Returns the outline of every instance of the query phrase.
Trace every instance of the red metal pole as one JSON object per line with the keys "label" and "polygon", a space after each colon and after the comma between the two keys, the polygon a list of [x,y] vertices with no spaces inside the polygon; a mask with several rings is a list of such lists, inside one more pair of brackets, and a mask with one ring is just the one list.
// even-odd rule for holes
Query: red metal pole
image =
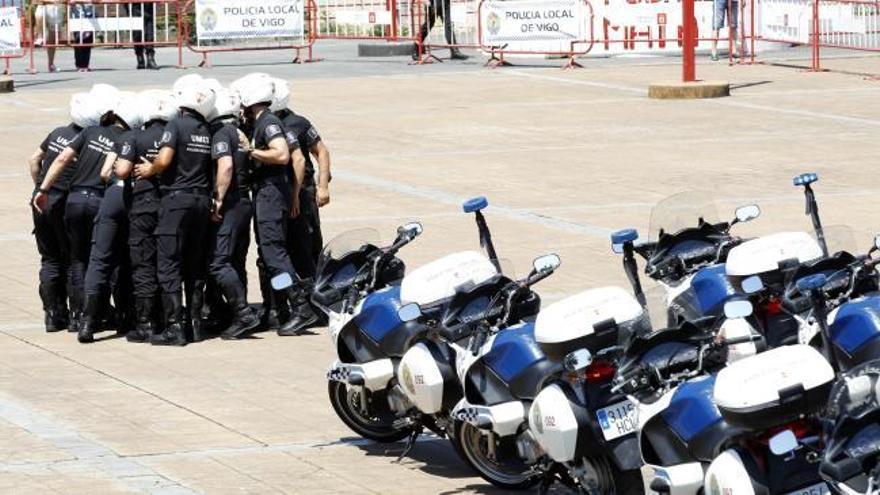
{"label": "red metal pole", "polygon": [[696,81],[695,59],[695,46],[696,40],[695,31],[694,0],[682,0],[682,7],[683,36],[682,55],[683,82],[692,82]]}
{"label": "red metal pole", "polygon": [[819,0],[814,0],[813,5],[813,28],[812,39],[813,43],[812,50],[812,71],[820,71],[820,41],[819,37],[820,33],[820,29],[819,25],[820,21],[819,10]]}

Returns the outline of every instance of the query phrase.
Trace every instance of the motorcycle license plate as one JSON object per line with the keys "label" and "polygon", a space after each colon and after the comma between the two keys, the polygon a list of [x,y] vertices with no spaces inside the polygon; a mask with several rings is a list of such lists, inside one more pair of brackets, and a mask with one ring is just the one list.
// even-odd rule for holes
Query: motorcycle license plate
{"label": "motorcycle license plate", "polygon": [[828,486],[823,482],[811,486],[796,490],[786,495],[826,495],[830,493]]}
{"label": "motorcycle license plate", "polygon": [[599,423],[605,440],[609,441],[635,432],[638,423],[637,418],[637,409],[634,403],[628,400],[597,410],[596,415]]}

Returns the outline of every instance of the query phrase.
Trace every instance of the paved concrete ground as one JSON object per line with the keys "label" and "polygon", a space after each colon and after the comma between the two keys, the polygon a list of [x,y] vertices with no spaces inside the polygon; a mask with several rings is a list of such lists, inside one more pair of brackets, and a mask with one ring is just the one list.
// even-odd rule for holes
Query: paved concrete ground
{"label": "paved concrete ground", "polygon": [[[472,219],[459,212],[461,199],[486,194],[494,206],[487,213],[501,255],[525,273],[533,256],[551,251],[561,254],[564,267],[539,287],[547,302],[601,284],[624,284],[618,260],[610,254],[608,232],[625,226],[647,229],[651,207],[661,198],[688,188],[714,193],[725,215],[742,203],[759,202],[765,214],[739,231],[745,234],[809,228],[800,191],[791,186],[792,175],[815,170],[822,178],[817,188],[826,225],[850,224],[863,250],[880,230],[878,222],[877,132],[880,127],[880,83],[837,73],[814,74],[773,66],[732,67],[701,61],[699,76],[732,82],[733,97],[712,101],[652,101],[645,98],[649,82],[677,78],[680,69],[670,59],[604,60],[570,73],[553,68],[481,69],[478,62],[411,67],[398,60],[326,62],[304,66],[274,65],[233,66],[237,58],[212,72],[226,80],[256,68],[293,79],[293,106],[314,120],[334,154],[333,203],[323,210],[327,238],[352,228],[374,227],[387,238],[403,220],[421,219],[426,234],[402,253],[412,267],[452,251],[478,247]],[[36,285],[37,259],[31,235],[26,158],[51,127],[65,121],[68,95],[95,81],[109,81],[133,90],[171,81],[180,71],[147,73],[125,70],[130,53],[98,52],[95,59],[116,69],[83,76],[70,73],[17,77],[21,91],[0,97],[0,123],[5,151],[0,160],[0,427],[0,492],[15,493],[420,493],[492,492],[468,472],[442,441],[422,441],[402,464],[393,463],[401,445],[383,448],[357,440],[335,417],[326,398],[324,372],[334,355],[325,332],[285,339],[266,334],[240,342],[212,341],[179,349],[154,348],[111,338],[86,347],[77,344],[71,334],[43,334]],[[877,58],[835,60],[843,68],[876,67]]]}

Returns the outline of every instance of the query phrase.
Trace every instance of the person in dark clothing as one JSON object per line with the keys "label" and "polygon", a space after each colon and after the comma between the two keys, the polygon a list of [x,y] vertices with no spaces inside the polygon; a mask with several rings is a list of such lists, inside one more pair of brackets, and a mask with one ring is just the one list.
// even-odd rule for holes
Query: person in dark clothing
{"label": "person in dark clothing", "polygon": [[[455,45],[454,25],[451,19],[451,11],[450,0],[430,0],[428,4],[427,17],[420,30],[420,40],[423,44],[434,25],[438,16],[443,20],[445,39],[450,46],[451,59],[456,60],[467,60],[469,57],[461,52]],[[412,58],[417,61],[419,54],[419,46],[417,43],[413,48]],[[440,2],[439,9],[437,3]]]}
{"label": "person in dark clothing", "polygon": [[183,309],[183,287],[186,292],[187,308],[192,342],[203,340],[201,315],[207,273],[206,244],[211,208],[210,188],[213,182],[212,171],[210,126],[206,119],[214,107],[216,95],[204,82],[198,80],[184,86],[176,96],[182,114],[167,124],[164,130],[158,155],[153,162],[141,157],[141,163],[135,166],[135,175],[140,181],[161,174],[161,198],[157,231],[158,243],[158,274],[165,320],[165,330],[151,339],[151,344],[184,346],[187,342]]}
{"label": "person in dark clothing", "polygon": [[[288,141],[295,143],[292,149],[293,169],[299,192],[298,199],[294,204],[294,212],[290,221],[288,240],[288,245],[297,273],[304,279],[314,278],[317,261],[323,246],[319,209],[330,203],[329,183],[331,179],[330,164],[330,153],[317,130],[307,118],[297,114],[288,108],[290,91],[287,81],[276,79],[276,98],[273,102],[272,109],[283,122]],[[319,167],[319,175],[316,183],[313,157],[317,160]]]}
{"label": "person in dark clothing", "polygon": [[100,172],[115,158],[111,154],[122,131],[116,124],[116,117],[113,111],[119,99],[119,92],[112,86],[101,84],[94,86],[87,97],[96,115],[101,115],[99,125],[89,127],[80,132],[52,163],[32,201],[39,214],[46,211],[52,186],[59,180],[66,167],[76,161],[75,171],[70,181],[70,187],[65,209],[64,220],[70,252],[69,290],[72,324],[71,329],[80,332],[85,324],[82,317],[85,305],[84,292],[84,279],[89,261],[94,224],[105,188]]}
{"label": "person in dark clothing", "polygon": [[[158,223],[159,201],[159,176],[154,176],[146,179],[134,179],[132,190],[132,201],[129,213],[129,235],[128,242],[134,299],[136,324],[134,329],[126,334],[126,339],[130,342],[139,343],[148,342],[158,330],[156,304],[159,291],[156,271],[157,257],[157,242],[155,232]],[[170,91],[149,90],[138,95],[143,115],[144,127],[135,137],[134,153],[130,161],[120,156],[118,163],[121,168],[133,168],[141,156],[151,161],[158,156],[160,144],[166,124],[178,115],[178,110]]]}
{"label": "person in dark clothing", "polygon": [[[48,333],[67,329],[70,323],[67,300],[68,294],[69,249],[64,223],[64,215],[70,182],[76,166],[69,166],[62,174],[49,191],[47,205],[42,214],[33,207],[34,235],[41,260],[39,293],[42,300],[45,317],[45,328]],[[71,123],[53,130],[44,140],[29,160],[30,172],[34,183],[34,195],[45,178],[49,168],[56,158],[76,137],[84,128],[97,124],[97,119],[86,93],[78,93],[71,98],[70,107]]]}
{"label": "person in dark clothing", "polygon": [[141,44],[139,43],[151,43],[155,41],[155,31],[154,20],[155,4],[150,2],[148,3],[136,3],[132,5],[132,17],[138,17],[143,16],[143,31],[137,30],[132,32],[133,40],[136,44],[134,49],[137,60],[137,69],[145,69],[158,70],[159,68],[155,60],[155,50],[154,46]]}
{"label": "person in dark clothing", "polygon": [[210,273],[234,313],[232,323],[220,334],[223,339],[234,339],[242,337],[259,325],[260,319],[247,303],[247,277],[244,264],[250,239],[249,232],[253,209],[250,194],[249,162],[247,153],[241,148],[238,125],[241,108],[238,93],[227,89],[220,89],[215,107],[215,116],[211,123],[212,133],[212,157],[217,163],[216,185],[214,195],[213,221],[218,225],[212,240],[211,259],[209,266]]}
{"label": "person in dark clothing", "polygon": [[85,278],[85,324],[79,329],[78,340],[82,343],[94,342],[94,334],[99,331],[100,322],[108,307],[111,286],[117,311],[118,334],[124,335],[134,328],[134,320],[128,245],[128,218],[132,196],[131,173],[136,154],[136,141],[140,131],[142,116],[135,93],[124,93],[113,112],[116,118],[113,125],[119,130],[113,151],[100,174],[108,183],[96,218],[91,251]]}
{"label": "person in dark clothing", "polygon": [[[79,72],[89,72],[92,46],[74,46],[75,66]],[[94,19],[96,14],[94,5],[88,4],[73,4],[69,6],[71,19]],[[73,31],[72,33],[74,44],[81,45],[91,45],[94,41],[94,33],[91,29]]]}
{"label": "person in dark clothing", "polygon": [[256,229],[259,255],[264,264],[273,289],[286,297],[290,307],[290,316],[278,330],[278,335],[294,335],[314,324],[318,319],[308,300],[308,289],[299,281],[286,248],[287,221],[292,205],[292,185],[287,174],[291,163],[289,147],[281,121],[269,110],[274,98],[274,85],[271,78],[264,74],[252,74],[233,83],[233,88],[238,91],[246,117],[252,127],[252,142],[242,143],[252,162]]}

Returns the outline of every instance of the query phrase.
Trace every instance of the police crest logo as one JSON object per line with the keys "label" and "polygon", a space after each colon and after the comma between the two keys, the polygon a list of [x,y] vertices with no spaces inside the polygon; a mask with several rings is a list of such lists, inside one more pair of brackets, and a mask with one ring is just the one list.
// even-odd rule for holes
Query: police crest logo
{"label": "police crest logo", "polygon": [[169,131],[165,131],[162,136],[161,143],[170,143],[172,136],[170,132]]}
{"label": "police crest logo", "polygon": [[207,7],[200,11],[199,16],[199,23],[202,28],[206,31],[213,31],[217,24],[217,15],[213,8]]}
{"label": "police crest logo", "polygon": [[217,142],[214,147],[215,153],[225,153],[229,151],[228,144],[225,142]]}
{"label": "police crest logo", "polygon": [[544,430],[543,419],[539,405],[535,404],[532,408],[532,422],[539,434],[543,434]]}
{"label": "police crest logo", "polygon": [[494,36],[500,32],[501,26],[501,19],[499,15],[495,11],[491,11],[487,17],[487,28],[490,34]]}
{"label": "police crest logo", "polygon": [[271,135],[269,136],[280,134],[282,132],[279,126],[275,124],[270,124],[266,129],[267,135]]}
{"label": "police crest logo", "polygon": [[402,376],[404,383],[404,385],[409,392],[413,394],[416,392],[414,380],[411,371],[407,365],[403,365],[402,370]]}
{"label": "police crest logo", "polygon": [[121,154],[124,155],[128,155],[131,151],[131,145],[128,143],[124,143],[123,145]]}
{"label": "police crest logo", "polygon": [[308,130],[308,134],[310,138],[316,139],[318,136],[318,131],[313,127],[312,127]]}

